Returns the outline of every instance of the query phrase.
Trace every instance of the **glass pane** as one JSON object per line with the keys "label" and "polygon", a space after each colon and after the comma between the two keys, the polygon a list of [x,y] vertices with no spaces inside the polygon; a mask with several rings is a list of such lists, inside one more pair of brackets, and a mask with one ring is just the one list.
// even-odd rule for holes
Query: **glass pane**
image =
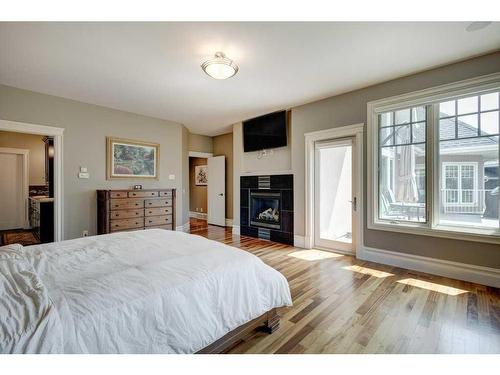
{"label": "glass pane", "polygon": [[425,122],[421,122],[423,123],[416,123],[412,125],[412,129],[413,143],[424,142],[425,142],[426,132],[425,126]]}
{"label": "glass pane", "polygon": [[426,120],[425,113],[425,107],[414,107],[416,108],[412,108],[412,122],[417,122],[424,121]]}
{"label": "glass pane", "polygon": [[383,219],[402,221],[419,222],[426,222],[425,187],[425,144],[418,145],[398,146],[382,148],[379,160],[379,217]]}
{"label": "glass pane", "polygon": [[499,132],[499,114],[498,110],[493,112],[481,113],[481,135],[496,134],[500,133]]}
{"label": "glass pane", "polygon": [[455,115],[455,100],[451,101],[440,103],[439,107],[440,117],[444,117],[453,116]]}
{"label": "glass pane", "polygon": [[404,109],[395,112],[395,124],[402,124],[409,123],[410,121],[410,109]]}
{"label": "glass pane", "polygon": [[393,127],[390,127],[386,128],[381,128],[380,131],[380,141],[379,141],[381,146],[385,146],[392,145],[393,143],[393,137],[394,129]]}
{"label": "glass pane", "polygon": [[321,203],[319,206],[319,233],[320,239],[339,241],[348,243],[352,243],[352,188],[351,184],[352,178],[352,145],[335,145],[335,146],[320,149],[319,154],[319,200]]}
{"label": "glass pane", "polygon": [[497,92],[498,93],[494,93],[483,95],[481,97],[481,111],[493,110],[499,108],[499,93]]}
{"label": "glass pane", "polygon": [[481,137],[475,138],[440,141],[439,154],[439,160],[441,164],[440,175],[439,223],[445,225],[451,225],[463,227],[492,228],[499,228],[499,171],[498,162],[499,148],[498,137]]}
{"label": "glass pane", "polygon": [[392,117],[393,113],[391,112],[387,112],[379,115],[379,118],[380,126],[388,126],[393,125],[392,121],[393,115]]}
{"label": "glass pane", "polygon": [[405,125],[401,126],[396,126],[395,129],[395,143],[398,144],[409,144],[410,142],[410,125]]}
{"label": "glass pane", "polygon": [[455,120],[455,118],[452,118],[448,119],[440,120],[439,125],[440,140],[452,139],[456,137]]}
{"label": "glass pane", "polygon": [[469,137],[473,137],[478,135],[478,114],[463,116],[458,116],[457,120],[458,124],[458,137],[461,138]]}
{"label": "glass pane", "polygon": [[478,112],[478,96],[473,96],[475,97],[471,97],[458,100],[458,114],[464,114]]}

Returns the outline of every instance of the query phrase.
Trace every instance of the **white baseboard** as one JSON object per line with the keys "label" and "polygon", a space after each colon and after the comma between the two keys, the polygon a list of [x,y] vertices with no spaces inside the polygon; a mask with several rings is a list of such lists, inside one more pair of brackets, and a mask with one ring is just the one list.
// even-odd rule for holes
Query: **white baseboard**
{"label": "white baseboard", "polygon": [[305,238],[304,236],[294,235],[294,246],[297,247],[301,248],[305,248]]}
{"label": "white baseboard", "polygon": [[461,263],[445,260],[395,252],[367,247],[363,247],[362,251],[357,253],[357,258],[365,260],[418,271],[452,278],[481,284],[500,288],[500,269],[486,267]]}
{"label": "white baseboard", "polygon": [[238,225],[233,225],[232,228],[232,234],[239,235],[240,235],[240,226]]}
{"label": "white baseboard", "polygon": [[207,218],[207,214],[205,213],[189,211],[189,217],[192,218],[202,219],[206,220]]}
{"label": "white baseboard", "polygon": [[233,225],[233,220],[231,219],[226,218],[225,221],[225,226],[228,227],[232,227]]}
{"label": "white baseboard", "polygon": [[181,231],[189,233],[190,229],[190,223],[188,222],[180,226],[178,226],[176,227],[176,231]]}

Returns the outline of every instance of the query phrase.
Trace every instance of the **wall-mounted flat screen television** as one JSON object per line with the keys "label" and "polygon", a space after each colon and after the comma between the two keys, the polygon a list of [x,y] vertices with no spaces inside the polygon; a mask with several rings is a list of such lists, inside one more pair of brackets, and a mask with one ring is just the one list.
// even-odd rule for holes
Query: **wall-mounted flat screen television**
{"label": "wall-mounted flat screen television", "polygon": [[279,111],[245,121],[243,123],[244,153],[245,152],[257,151],[266,149],[282,147],[287,145],[287,130],[286,111]]}

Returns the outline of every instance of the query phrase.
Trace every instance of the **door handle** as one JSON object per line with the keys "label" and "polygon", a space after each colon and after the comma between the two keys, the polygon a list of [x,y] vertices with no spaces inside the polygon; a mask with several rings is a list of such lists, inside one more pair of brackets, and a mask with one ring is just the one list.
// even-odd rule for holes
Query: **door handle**
{"label": "door handle", "polygon": [[353,211],[357,211],[357,198],[355,197],[354,196],[353,200],[349,200],[350,204],[351,203]]}
{"label": "door handle", "polygon": [[222,193],[217,194],[220,196],[224,196],[224,194]]}

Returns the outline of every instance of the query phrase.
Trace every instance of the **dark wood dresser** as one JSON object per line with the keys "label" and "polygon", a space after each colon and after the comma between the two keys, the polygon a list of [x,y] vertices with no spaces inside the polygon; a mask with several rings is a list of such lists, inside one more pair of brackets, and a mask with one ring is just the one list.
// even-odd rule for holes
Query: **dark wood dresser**
{"label": "dark wood dresser", "polygon": [[147,190],[97,190],[97,228],[98,234],[102,234],[122,231],[155,228],[159,228],[171,230],[175,230],[175,207],[176,189],[149,189]]}

